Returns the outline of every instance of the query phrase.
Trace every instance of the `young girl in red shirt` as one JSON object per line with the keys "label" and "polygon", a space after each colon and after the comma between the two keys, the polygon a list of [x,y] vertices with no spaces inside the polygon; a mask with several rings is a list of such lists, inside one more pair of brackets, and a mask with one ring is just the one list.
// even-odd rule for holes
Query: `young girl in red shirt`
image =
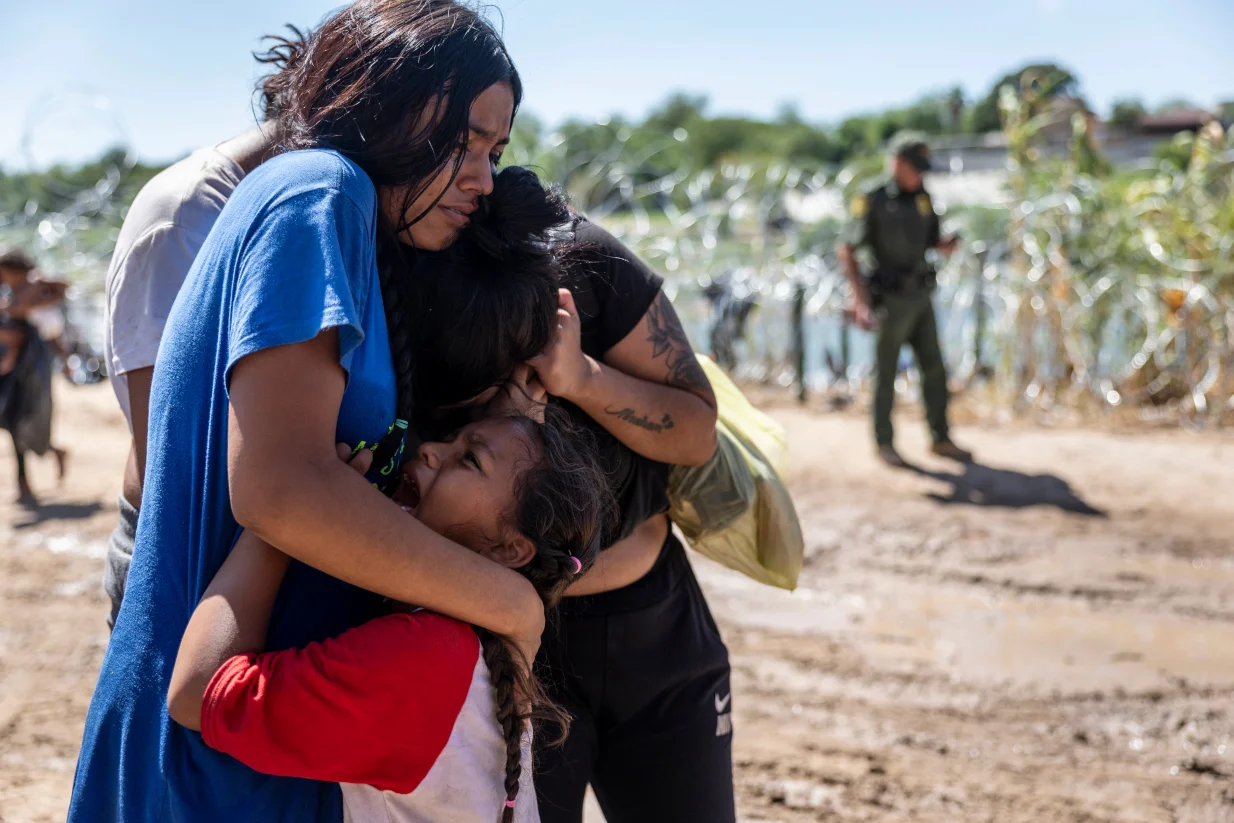
{"label": "young girl in red shirt", "polygon": [[[562,718],[543,702],[535,680],[503,640],[449,618],[402,604],[339,637],[299,649],[263,652],[268,620],[289,559],[247,531],[242,534],[191,617],[175,664],[167,703],[173,720],[202,733],[206,743],[261,772],[341,783],[345,820],[432,823],[497,820],[531,823],[539,820],[530,776],[530,716]],[[528,577],[550,608],[594,558],[608,501],[606,482],[584,435],[552,412],[543,424],[521,416],[489,418],[466,426],[443,442],[425,443],[405,465],[395,500],[425,525]]]}

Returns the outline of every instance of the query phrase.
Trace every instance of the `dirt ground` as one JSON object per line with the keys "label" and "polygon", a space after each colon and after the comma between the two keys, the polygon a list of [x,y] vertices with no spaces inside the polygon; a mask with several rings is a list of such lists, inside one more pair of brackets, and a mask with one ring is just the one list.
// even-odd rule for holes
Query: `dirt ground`
{"label": "dirt ground", "polygon": [[[969,468],[925,458],[924,432],[911,411],[900,413],[901,448],[921,468],[894,472],[873,461],[863,415],[776,410],[791,434],[795,463],[790,480],[805,528],[809,555],[800,590],[793,594],[765,589],[704,560],[695,563],[731,649],[734,672],[736,778],[743,821],[1107,821],[1221,823],[1234,819],[1234,438],[1213,434],[967,426],[957,434],[982,460]],[[107,639],[99,580],[126,441],[123,423],[106,384],[82,389],[58,385],[58,435],[73,452],[69,478],[57,488],[49,461],[36,461],[34,479],[45,505],[31,511],[0,503],[0,821],[63,820],[86,708]],[[7,438],[0,448],[0,496],[14,492]]]}

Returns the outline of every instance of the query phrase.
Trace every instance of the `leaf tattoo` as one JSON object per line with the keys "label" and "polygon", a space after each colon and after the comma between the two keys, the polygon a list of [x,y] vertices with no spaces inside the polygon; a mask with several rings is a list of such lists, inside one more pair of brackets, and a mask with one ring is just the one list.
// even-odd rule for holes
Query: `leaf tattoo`
{"label": "leaf tattoo", "polygon": [[661,291],[646,312],[653,359],[665,356],[668,368],[667,385],[694,393],[705,398],[713,397],[710,384],[689,343],[668,297]]}

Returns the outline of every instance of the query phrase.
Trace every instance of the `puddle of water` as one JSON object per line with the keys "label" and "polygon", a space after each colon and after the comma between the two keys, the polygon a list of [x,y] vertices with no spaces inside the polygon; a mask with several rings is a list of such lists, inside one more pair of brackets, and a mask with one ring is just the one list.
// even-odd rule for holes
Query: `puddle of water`
{"label": "puddle of water", "polygon": [[1077,693],[1114,690],[1140,691],[1170,686],[1171,679],[1181,677],[1195,685],[1234,686],[1234,658],[1218,650],[1234,648],[1234,624],[1199,620],[1166,613],[1153,613],[1115,606],[1092,608],[1086,603],[1061,600],[1025,600],[941,584],[881,579],[869,581],[870,590],[862,595],[803,589],[790,593],[767,588],[711,563],[694,563],[715,610],[724,617],[745,626],[778,631],[833,635],[853,645],[873,665],[902,671],[906,663],[922,662],[958,681],[1017,685],[1046,692]]}

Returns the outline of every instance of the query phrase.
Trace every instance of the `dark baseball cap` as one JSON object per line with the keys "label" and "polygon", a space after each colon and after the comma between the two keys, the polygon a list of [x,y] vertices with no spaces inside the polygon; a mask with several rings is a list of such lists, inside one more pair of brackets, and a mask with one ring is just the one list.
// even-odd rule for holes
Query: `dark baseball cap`
{"label": "dark baseball cap", "polygon": [[919,171],[923,172],[931,170],[930,149],[924,135],[914,132],[900,132],[895,135],[889,143],[888,154],[904,158]]}

